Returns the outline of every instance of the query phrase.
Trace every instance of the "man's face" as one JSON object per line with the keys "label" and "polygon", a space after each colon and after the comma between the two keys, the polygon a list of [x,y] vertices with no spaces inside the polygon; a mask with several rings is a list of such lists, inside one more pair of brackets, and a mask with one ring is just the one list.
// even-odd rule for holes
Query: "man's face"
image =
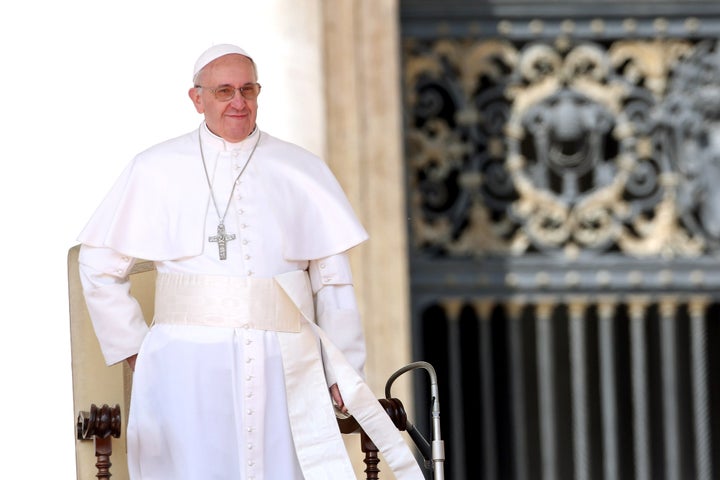
{"label": "man's face", "polygon": [[256,81],[255,72],[251,61],[247,57],[236,54],[227,54],[206,65],[196,82],[206,88],[190,88],[189,95],[199,113],[203,113],[209,129],[215,134],[230,142],[236,143],[245,139],[253,130],[255,126],[257,113],[257,98],[252,100],[245,99],[238,90],[230,101],[220,101],[216,99],[211,89],[226,85],[237,88]]}

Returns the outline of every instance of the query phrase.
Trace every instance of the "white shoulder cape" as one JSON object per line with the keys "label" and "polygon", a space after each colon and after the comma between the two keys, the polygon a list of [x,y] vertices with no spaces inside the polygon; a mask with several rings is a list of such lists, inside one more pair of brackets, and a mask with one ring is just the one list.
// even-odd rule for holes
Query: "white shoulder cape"
{"label": "white shoulder cape", "polygon": [[[169,260],[200,255],[206,240],[204,226],[209,199],[209,191],[200,157],[197,130],[150,148],[136,156],[123,172],[79,236],[79,242],[93,246],[108,247],[125,255],[150,260]],[[321,159],[298,146],[282,141],[263,132],[253,158],[269,198],[269,213],[277,218],[283,232],[284,257],[288,260],[312,260],[343,252],[366,240],[368,236],[333,174]]]}

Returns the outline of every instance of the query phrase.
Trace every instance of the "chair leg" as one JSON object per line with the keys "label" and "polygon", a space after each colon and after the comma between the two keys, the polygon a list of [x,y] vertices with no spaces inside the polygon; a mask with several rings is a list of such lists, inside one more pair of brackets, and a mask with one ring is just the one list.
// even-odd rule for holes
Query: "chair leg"
{"label": "chair leg", "polygon": [[380,471],[378,467],[380,461],[377,448],[368,435],[363,431],[361,431],[361,449],[365,454],[364,462],[367,466],[365,470],[367,480],[379,480],[379,475]]}
{"label": "chair leg", "polygon": [[[364,462],[366,465],[366,480],[379,480],[380,469],[378,467],[380,460],[378,455],[380,451],[352,416],[347,418],[338,419],[338,423],[341,433],[347,434],[360,433],[361,437],[361,450],[365,455]],[[378,400],[383,407],[395,426],[401,431],[406,431],[407,427],[407,416],[403,405],[401,401],[395,398]]]}
{"label": "chair leg", "polygon": [[95,437],[95,454],[97,458],[96,467],[98,472],[96,476],[99,479],[108,479],[113,475],[109,472],[112,465],[110,458],[112,454],[112,441],[110,437],[100,438]]}
{"label": "chair leg", "polygon": [[99,408],[93,403],[89,412],[79,412],[77,423],[77,436],[78,440],[94,440],[95,454],[97,458],[96,467],[98,471],[96,477],[99,479],[109,479],[112,475],[110,472],[111,463],[110,458],[112,454],[112,437],[119,438],[121,431],[121,416],[119,404],[112,407],[105,405]]}

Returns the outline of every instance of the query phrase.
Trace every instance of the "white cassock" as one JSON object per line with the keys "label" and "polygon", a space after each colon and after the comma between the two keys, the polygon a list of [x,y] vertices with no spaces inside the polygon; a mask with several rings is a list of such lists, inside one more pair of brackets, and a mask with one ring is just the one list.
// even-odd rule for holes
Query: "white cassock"
{"label": "white cassock", "polygon": [[[202,127],[198,130],[153,147],[137,156],[122,175],[81,234],[80,270],[88,309],[107,364],[113,364],[139,352],[134,378],[128,432],[128,460],[132,480],[261,479],[341,479],[354,477],[335,423],[327,386],[337,381],[350,412],[360,420],[367,418],[366,432],[387,430],[389,420],[361,380],[366,351],[346,251],[368,238],[334,177],[322,160],[294,145],[284,142],[256,129],[245,141],[231,145]],[[156,317],[149,330],[137,303],[129,294],[128,273],[136,258],[154,260],[158,273]],[[395,428],[374,438],[398,478],[422,478],[421,473]],[[209,241],[226,209],[225,230],[236,237],[227,242],[227,260],[219,260],[218,244]],[[276,313],[258,315],[258,303],[286,305]],[[322,370],[318,337],[324,339],[323,352],[331,358],[318,381],[317,369]],[[215,199],[213,203],[200,155],[199,136]],[[256,316],[271,318],[270,325],[251,323]]]}

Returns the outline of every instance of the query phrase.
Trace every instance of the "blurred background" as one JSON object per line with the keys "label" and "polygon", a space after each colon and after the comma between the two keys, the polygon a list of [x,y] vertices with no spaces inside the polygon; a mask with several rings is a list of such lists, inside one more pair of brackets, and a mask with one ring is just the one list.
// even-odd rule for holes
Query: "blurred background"
{"label": "blurred background", "polygon": [[[58,4],[45,0],[7,5],[0,26],[4,116],[0,120],[3,160],[0,195],[5,273],[1,278],[6,317],[0,352],[6,394],[0,399],[8,420],[3,428],[10,447],[0,452],[0,477],[30,468],[38,477],[75,478],[75,440],[66,258],[77,234],[126,163],[143,148],[196,128],[200,121],[187,96],[194,59],[212,43],[237,42],[256,58],[263,87],[258,120],[262,129],[303,146],[328,160],[372,238],[352,253],[353,269],[369,345],[368,381],[380,397],[389,375],[412,360],[428,360],[438,372],[447,479],[708,479],[720,477],[720,385],[716,379],[720,274],[720,115],[720,8],[716,1],[614,0],[490,0],[206,1],[128,1],[117,4],[72,0]],[[427,376],[413,373],[392,388],[426,437],[431,437]]]}

